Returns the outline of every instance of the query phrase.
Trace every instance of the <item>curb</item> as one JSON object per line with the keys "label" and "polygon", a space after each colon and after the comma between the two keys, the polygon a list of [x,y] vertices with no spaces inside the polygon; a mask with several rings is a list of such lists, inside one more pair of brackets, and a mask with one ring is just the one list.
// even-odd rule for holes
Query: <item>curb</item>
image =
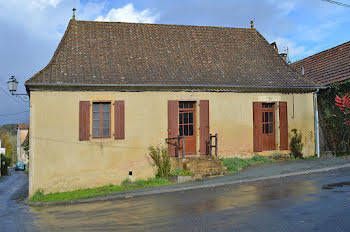
{"label": "curb", "polygon": [[194,186],[178,187],[167,189],[161,189],[145,188],[143,192],[130,192],[128,191],[124,192],[120,192],[113,194],[104,195],[93,197],[74,200],[69,201],[53,202],[29,202],[27,198],[23,203],[30,206],[41,206],[58,205],[77,204],[94,202],[121,199],[123,199],[140,196],[145,196],[149,195],[176,192],[191,190],[207,188],[219,187],[220,186],[237,184],[254,182],[259,181],[265,180],[276,179],[293,176],[303,175],[321,172],[327,172],[333,170],[345,168],[350,168],[350,164],[340,165],[331,167],[318,169],[290,173],[263,177],[247,179],[231,181],[226,181],[218,183],[210,184],[202,184]]}

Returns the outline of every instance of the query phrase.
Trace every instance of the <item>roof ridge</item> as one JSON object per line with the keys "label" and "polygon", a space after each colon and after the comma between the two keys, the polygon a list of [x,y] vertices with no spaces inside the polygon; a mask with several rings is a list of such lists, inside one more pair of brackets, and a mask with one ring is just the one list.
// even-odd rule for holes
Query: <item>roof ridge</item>
{"label": "roof ridge", "polygon": [[65,40],[67,36],[69,31],[70,31],[72,24],[73,20],[74,21],[76,20],[71,19],[68,24],[64,34],[54,53],[54,54],[48,64],[42,69],[30,78],[27,80],[26,80],[25,84],[29,81],[42,73],[48,69],[54,61],[55,60],[60,49],[62,47]]}
{"label": "roof ridge", "polygon": [[344,45],[349,43],[350,46],[350,41],[346,41],[348,42],[345,42],[336,46],[329,48],[320,52],[314,54],[310,56],[304,58],[300,60],[293,62],[293,64],[297,64],[298,63],[306,60],[321,54],[337,48]]}
{"label": "roof ridge", "polygon": [[[171,26],[190,27],[194,27],[199,28],[203,27],[212,28],[218,28],[233,29],[237,29],[244,30],[253,31],[252,28],[248,27],[250,28],[231,27],[227,26],[209,26],[203,25],[205,26],[199,25],[194,25],[176,24],[172,24],[154,23],[144,23],[126,22],[117,22],[99,21],[95,21],[79,20],[75,20],[75,22],[83,23],[87,23],[106,24],[132,24],[139,25],[160,26]],[[257,30],[254,28],[253,28],[253,29]]]}

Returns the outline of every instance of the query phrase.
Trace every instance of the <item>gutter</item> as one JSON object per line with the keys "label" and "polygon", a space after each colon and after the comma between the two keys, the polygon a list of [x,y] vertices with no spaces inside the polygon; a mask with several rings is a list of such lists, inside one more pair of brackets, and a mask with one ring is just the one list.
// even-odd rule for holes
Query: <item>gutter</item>
{"label": "gutter", "polygon": [[292,86],[294,87],[288,86],[266,86],[244,85],[176,85],[160,84],[156,85],[152,84],[92,84],[72,83],[25,83],[25,87],[37,86],[60,87],[172,87],[170,88],[177,87],[183,87],[216,88],[253,88],[276,89],[281,89],[285,88],[294,89],[325,89],[328,87],[320,86],[310,86]]}
{"label": "gutter", "polygon": [[316,92],[314,92],[314,115],[315,133],[315,150],[318,158],[320,158],[320,149],[319,132],[319,119],[318,115],[317,98],[317,94],[319,91],[319,89],[318,88]]}

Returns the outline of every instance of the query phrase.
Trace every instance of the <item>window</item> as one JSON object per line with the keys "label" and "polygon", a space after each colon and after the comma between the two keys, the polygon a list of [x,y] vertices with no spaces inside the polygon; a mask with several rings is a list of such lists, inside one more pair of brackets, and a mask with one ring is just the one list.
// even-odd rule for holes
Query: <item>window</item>
{"label": "window", "polygon": [[185,135],[186,136],[193,136],[194,134],[194,116],[195,110],[194,103],[192,102],[179,102],[179,135],[181,136]]}
{"label": "window", "polygon": [[274,103],[262,103],[262,116],[263,130],[263,134],[273,134],[274,132]]}
{"label": "window", "polygon": [[95,102],[97,103],[93,103],[93,138],[109,138],[111,135],[111,103],[107,102]]}

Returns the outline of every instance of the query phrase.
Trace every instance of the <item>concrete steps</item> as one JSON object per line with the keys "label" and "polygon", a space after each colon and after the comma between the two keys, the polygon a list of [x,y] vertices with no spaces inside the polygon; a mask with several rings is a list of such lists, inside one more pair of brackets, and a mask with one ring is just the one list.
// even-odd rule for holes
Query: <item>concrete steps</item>
{"label": "concrete steps", "polygon": [[181,168],[185,170],[191,171],[194,175],[196,179],[201,179],[207,177],[221,175],[225,174],[227,172],[227,168],[223,165],[222,161],[218,160],[216,157],[210,156],[194,156],[196,157],[176,158],[175,163],[176,163],[176,167]]}

